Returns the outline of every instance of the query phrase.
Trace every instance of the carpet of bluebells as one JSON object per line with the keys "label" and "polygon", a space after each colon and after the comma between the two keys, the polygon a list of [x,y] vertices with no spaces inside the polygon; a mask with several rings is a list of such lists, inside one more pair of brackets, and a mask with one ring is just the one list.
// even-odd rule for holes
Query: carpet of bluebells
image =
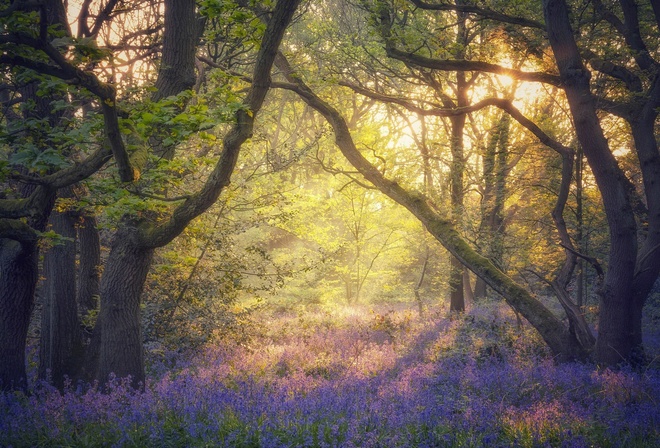
{"label": "carpet of bluebells", "polygon": [[492,305],[449,319],[445,312],[430,311],[421,318],[411,311],[354,307],[338,309],[270,312],[262,317],[259,332],[248,347],[219,343],[192,357],[160,352],[149,365],[149,380],[144,392],[134,391],[122,380],[111,381],[108,394],[97,389],[72,386],[63,394],[45,385],[34,385],[29,394],[9,393],[0,396],[0,447],[56,446],[69,447],[432,447],[660,447],[660,369],[652,365],[643,369],[601,370],[592,365],[554,363],[529,325],[520,325],[506,308]]}

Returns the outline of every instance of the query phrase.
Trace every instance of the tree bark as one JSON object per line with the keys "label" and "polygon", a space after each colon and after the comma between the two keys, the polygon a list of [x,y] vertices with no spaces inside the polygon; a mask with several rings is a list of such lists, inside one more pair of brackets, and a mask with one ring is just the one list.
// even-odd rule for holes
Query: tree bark
{"label": "tree bark", "polygon": [[[480,238],[485,241],[486,252],[495,265],[502,268],[504,252],[504,207],[506,196],[506,181],[508,173],[508,154],[510,115],[505,112],[501,115],[493,129],[483,153],[483,196],[481,210],[481,233]],[[485,281],[477,276],[475,288],[475,298],[479,299],[487,297],[487,290]]]}
{"label": "tree bark", "polygon": [[100,293],[100,270],[101,262],[100,239],[95,217],[90,214],[81,214],[77,228],[79,251],[78,293],[77,294],[80,313],[84,316],[90,312],[97,309],[99,304],[98,301]]}
{"label": "tree bark", "polygon": [[82,345],[76,298],[76,285],[75,278],[76,270],[75,225],[73,217],[69,213],[56,211],[51,214],[50,221],[51,229],[66,240],[53,246],[44,254],[44,300],[41,323],[39,362],[39,378],[45,380],[50,380],[55,387],[62,389],[65,384],[65,377],[74,378],[82,360]]}
{"label": "tree bark", "polygon": [[610,252],[608,269],[600,295],[599,331],[595,353],[596,361],[605,365],[615,365],[622,361],[631,359],[634,351],[641,341],[634,336],[637,319],[641,319],[641,313],[636,310],[637,306],[631,298],[637,253],[637,230],[627,186],[627,181],[611,151],[601,128],[589,84],[590,75],[583,65],[573,34],[568,15],[568,8],[564,0],[544,0],[543,5],[548,35],[569,104],[578,139],[593,173],[602,197],[610,232]]}
{"label": "tree bark", "polygon": [[466,305],[470,305],[474,303],[474,299],[475,297],[471,285],[469,270],[465,267],[463,270],[463,278],[464,294]]}
{"label": "tree bark", "polygon": [[422,317],[424,309],[423,301],[419,292],[424,279],[428,264],[430,256],[430,250],[427,244],[425,251],[425,255],[419,278],[414,288],[414,292],[416,301],[418,306],[418,313],[420,317]]}
{"label": "tree bark", "polygon": [[476,278],[474,290],[474,296],[475,300],[478,300],[483,299],[487,297],[487,286],[485,281],[481,278],[477,276]]}
{"label": "tree bark", "polygon": [[164,21],[165,25],[162,54],[158,76],[155,85],[156,90],[152,96],[152,101],[157,101],[193,88],[196,82],[195,69],[195,60],[200,31],[200,26],[197,20],[194,2],[177,0],[165,0]]}
{"label": "tree bark", "polygon": [[[455,222],[460,222],[463,216],[465,159],[464,152],[464,130],[467,116],[462,114],[450,118],[451,126],[450,144],[452,157],[451,168],[451,195],[452,217]],[[450,276],[449,280],[450,294],[450,312],[463,312],[465,308],[463,277],[464,265],[452,254],[450,261]],[[463,59],[465,55],[464,51],[467,44],[466,14],[462,12],[457,12],[458,20],[458,30],[456,38],[456,50],[454,56],[458,59]],[[451,106],[460,108],[468,106],[468,84],[465,73],[459,70],[456,74],[456,104]],[[457,5],[461,4],[462,0],[456,0]]]}
{"label": "tree bark", "polygon": [[0,390],[5,391],[15,389],[26,390],[27,384],[25,350],[29,323],[34,301],[34,296],[38,275],[38,252],[35,235],[34,241],[22,243],[12,239],[4,238],[0,239],[0,360]]}
{"label": "tree bark", "polygon": [[116,235],[104,271],[101,284],[102,303],[97,323],[100,339],[98,368],[94,376],[101,384],[105,384],[113,373],[118,378],[131,377],[131,384],[135,387],[143,387],[145,378],[140,315],[141,294],[150,266],[154,249],[142,247],[137,241],[135,227],[125,226]]}
{"label": "tree bark", "polygon": [[[582,150],[579,146],[576,156],[575,172],[576,204],[575,218],[576,218],[576,239],[577,250],[581,253],[586,255],[584,239],[583,194],[584,190],[583,179],[583,157]],[[577,285],[576,292],[576,304],[582,310],[585,305],[585,265],[584,261],[581,257],[577,263],[577,274],[576,281]]]}
{"label": "tree bark", "polygon": [[[77,229],[79,257],[77,301],[80,317],[84,319],[99,309],[100,301],[101,255],[100,237],[96,223],[96,218],[90,214],[84,213],[79,216]],[[78,370],[78,379],[89,382],[94,380],[94,373],[98,366],[100,347],[100,325],[90,326],[86,322],[85,327],[81,326],[81,337],[84,350],[84,356]]]}

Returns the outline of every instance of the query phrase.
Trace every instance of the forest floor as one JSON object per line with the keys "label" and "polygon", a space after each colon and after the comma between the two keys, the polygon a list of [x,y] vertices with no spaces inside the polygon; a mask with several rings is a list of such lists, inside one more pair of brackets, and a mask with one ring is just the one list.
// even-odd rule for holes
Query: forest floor
{"label": "forest floor", "polygon": [[[191,357],[167,352],[149,364],[149,381],[144,392],[136,392],[121,381],[112,382],[110,393],[72,388],[63,394],[45,385],[35,386],[30,396],[14,393],[0,395],[0,446],[133,447],[453,447],[660,447],[660,368],[656,362],[642,369],[605,370],[589,364],[555,364],[529,325],[521,325],[503,304],[483,304],[458,317],[448,318],[445,308],[429,309],[419,317],[414,304],[384,305],[268,307],[255,316],[255,333],[249,344],[216,343]],[[657,350],[659,327],[650,322],[651,351]]]}

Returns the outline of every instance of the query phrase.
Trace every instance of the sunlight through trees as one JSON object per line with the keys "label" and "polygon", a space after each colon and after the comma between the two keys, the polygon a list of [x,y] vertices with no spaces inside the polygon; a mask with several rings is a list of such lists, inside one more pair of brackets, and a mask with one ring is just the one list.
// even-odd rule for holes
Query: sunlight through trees
{"label": "sunlight through trees", "polygon": [[[658,148],[660,101],[660,10],[655,1],[547,0],[540,2],[381,0],[138,0],[0,0],[0,183],[0,445],[85,444],[44,429],[35,439],[12,422],[27,410],[19,397],[39,403],[29,418],[43,418],[49,428],[78,424],[50,414],[49,405],[60,398],[69,406],[89,401],[80,422],[93,426],[97,395],[132,403],[126,408],[109,407],[113,418],[141,407],[131,396],[145,397],[144,413],[163,413],[171,428],[141,417],[134,441],[121,424],[98,430],[118,445],[157,445],[177,431],[187,433],[175,446],[213,443],[264,446],[391,446],[546,444],[600,445],[614,434],[630,446],[657,439],[660,416],[646,408],[659,397],[657,357],[660,353],[660,152]],[[159,407],[167,395],[205,408],[220,425],[203,427],[201,412]],[[358,418],[349,391],[363,386],[372,422]],[[499,408],[485,389],[500,367],[530,390],[499,377],[493,383],[503,398]],[[218,393],[227,404],[214,405],[177,382],[181,379]],[[465,378],[441,403],[422,393]],[[317,413],[325,389],[338,397],[325,421]],[[266,409],[261,420],[232,401],[252,396],[256,408]],[[634,402],[635,412],[603,418],[608,403],[618,410]],[[305,413],[309,409],[309,422],[287,422],[287,412]],[[591,404],[588,392],[563,397],[574,386],[603,396]],[[571,415],[568,427],[561,426],[561,414]]]}

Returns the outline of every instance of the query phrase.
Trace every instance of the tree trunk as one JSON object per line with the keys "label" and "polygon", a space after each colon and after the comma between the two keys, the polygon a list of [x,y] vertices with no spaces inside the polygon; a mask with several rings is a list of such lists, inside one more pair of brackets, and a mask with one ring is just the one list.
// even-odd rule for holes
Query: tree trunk
{"label": "tree trunk", "polygon": [[93,215],[83,214],[80,218],[77,228],[78,233],[79,257],[78,289],[77,294],[80,313],[84,316],[88,313],[98,308],[98,300],[100,292],[100,269],[101,263],[100,238],[96,223],[96,219]]}
{"label": "tree trunk", "polygon": [[464,290],[463,279],[463,273],[464,265],[454,256],[450,256],[450,276],[449,280],[450,296],[450,312],[463,312],[465,309]]}
{"label": "tree trunk", "polygon": [[601,128],[589,84],[590,75],[583,65],[573,34],[568,15],[568,8],[564,0],[544,0],[544,11],[549,40],[552,47],[574,122],[578,139],[593,173],[602,197],[610,232],[610,253],[607,273],[600,294],[599,332],[595,352],[596,361],[604,365],[615,365],[632,357],[634,349],[642,342],[634,336],[635,320],[642,313],[637,313],[631,296],[637,253],[636,225],[629,197],[626,179],[611,151]]}
{"label": "tree trunk", "polygon": [[477,300],[482,299],[487,297],[487,285],[485,281],[481,278],[477,276],[476,279],[474,290],[474,299]]}
{"label": "tree trunk", "polygon": [[[465,167],[464,144],[464,131],[467,115],[462,114],[450,118],[451,126],[450,144],[452,157],[450,179],[451,177],[451,195],[452,217],[455,222],[462,221],[464,202],[464,175]],[[451,256],[449,285],[450,289],[450,312],[461,312],[465,310],[463,275],[464,266],[455,256]],[[466,13],[457,12],[458,20],[458,32],[456,38],[456,45],[455,58],[460,59],[465,57],[464,49],[467,42]],[[466,80],[465,72],[458,71],[456,75],[456,93],[457,97],[455,107],[461,108],[469,105],[468,94],[468,84]],[[446,99],[446,106],[455,106]],[[455,4],[460,5],[461,1],[457,0]]]}
{"label": "tree trunk", "polygon": [[[482,244],[486,249],[488,256],[498,267],[502,268],[504,252],[504,207],[506,196],[506,180],[508,173],[508,153],[510,118],[507,113],[503,113],[498,120],[489,138],[483,153],[483,195],[481,211],[480,239],[485,240]],[[477,276],[474,294],[476,299],[486,298],[487,294],[486,282]]]}
{"label": "tree trunk", "polygon": [[427,268],[429,260],[430,255],[430,251],[428,246],[426,246],[424,262],[423,263],[419,278],[414,288],[414,292],[416,300],[418,307],[418,311],[420,318],[423,314],[423,310],[424,308],[422,299],[419,291],[423,282]]}
{"label": "tree trunk", "polygon": [[144,384],[145,377],[140,315],[140,303],[142,291],[151,262],[154,249],[141,247],[136,240],[136,229],[131,227],[123,227],[116,236],[104,270],[101,282],[101,292],[102,302],[98,320],[99,334],[93,335],[100,338],[98,366],[94,377],[104,384],[112,374],[119,378],[131,376],[131,384],[136,388]]}
{"label": "tree trunk", "polygon": [[[196,81],[195,68],[196,52],[201,30],[196,14],[194,0],[165,0],[164,22],[165,26],[163,41],[162,57],[153,95],[151,99],[155,102],[168,97],[177,95],[194,87]],[[155,154],[161,156],[171,161],[176,153],[173,145],[168,146],[163,144],[162,137],[169,134],[170,125],[164,125],[159,136],[152,136],[150,143]]]}
{"label": "tree trunk", "polygon": [[82,360],[82,346],[76,299],[76,286],[75,279],[76,269],[75,226],[73,217],[67,213],[53,212],[50,219],[51,229],[65,239],[61,244],[54,245],[44,254],[44,299],[40,338],[39,365],[39,379],[50,380],[59,390],[64,387],[65,377],[74,378]]}
{"label": "tree trunk", "polygon": [[470,276],[469,272],[471,272],[466,268],[464,268],[463,273],[463,277],[464,293],[466,305],[471,305],[474,301],[475,296],[471,286]]}
{"label": "tree trunk", "polygon": [[[101,256],[100,237],[94,216],[90,214],[81,214],[77,228],[78,235],[79,255],[78,286],[77,298],[79,313],[83,320],[92,312],[99,309]],[[79,370],[78,378],[88,382],[92,381],[99,362],[100,336],[93,337],[100,334],[100,326],[91,327],[89,323],[85,323],[85,327],[81,327],[81,338],[85,353],[82,365]]]}
{"label": "tree trunk", "polygon": [[[579,252],[586,255],[586,253],[583,236],[584,229],[583,208],[583,156],[581,148],[578,146],[575,169],[576,209],[575,215],[576,217],[576,245]],[[585,292],[584,288],[585,278],[585,265],[584,261],[581,257],[577,262],[577,274],[576,281],[577,285],[576,292],[576,305],[582,310],[585,305]]]}
{"label": "tree trunk", "polygon": [[34,296],[38,275],[38,251],[36,241],[22,244],[15,240],[3,238],[0,243],[0,390],[6,391],[14,389],[26,390],[27,382],[25,352],[29,322],[34,302]]}
{"label": "tree trunk", "polygon": [[[270,87],[270,72],[281,41],[299,1],[277,1],[267,26],[259,51],[253,72],[253,82],[243,102],[243,106],[235,113],[236,122],[223,139],[223,150],[216,165],[201,189],[190,196],[174,209],[169,219],[157,224],[126,217],[116,234],[111,251],[104,270],[101,283],[101,307],[92,344],[90,360],[94,360],[96,344],[99,344],[98,355],[98,366],[92,370],[93,377],[104,384],[112,373],[117,377],[130,377],[133,387],[144,383],[144,357],[140,321],[140,297],[152,259],[155,248],[165,246],[181,233],[191,221],[213,205],[224,188],[229,185],[231,176],[236,165],[242,144],[252,135],[255,117],[261,108]],[[186,1],[187,7],[194,10],[195,1]],[[185,34],[186,38],[196,40],[196,36]]]}
{"label": "tree trunk", "polygon": [[157,101],[193,88],[196,82],[195,69],[195,59],[200,30],[200,24],[197,20],[194,1],[165,0],[164,22],[165,26],[162,55],[159,71],[152,100]]}

